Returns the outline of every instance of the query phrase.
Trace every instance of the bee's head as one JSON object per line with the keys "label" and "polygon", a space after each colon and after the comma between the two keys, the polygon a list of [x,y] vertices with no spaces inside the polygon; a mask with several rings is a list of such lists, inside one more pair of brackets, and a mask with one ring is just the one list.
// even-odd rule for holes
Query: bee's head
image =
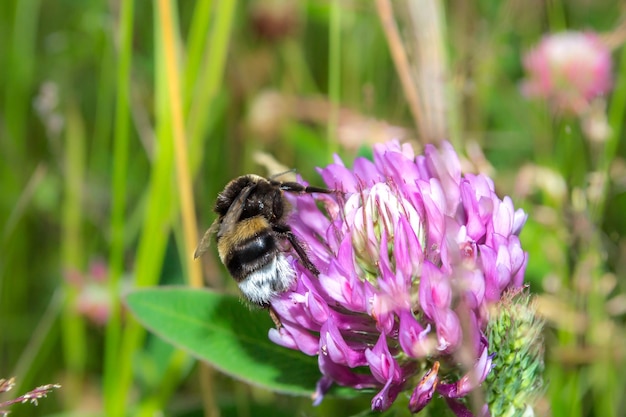
{"label": "bee's head", "polygon": [[238,199],[242,193],[248,193],[252,191],[260,181],[265,181],[263,178],[255,175],[245,175],[232,180],[227,184],[223,191],[218,194],[215,205],[214,210],[217,213],[221,216],[224,216]]}

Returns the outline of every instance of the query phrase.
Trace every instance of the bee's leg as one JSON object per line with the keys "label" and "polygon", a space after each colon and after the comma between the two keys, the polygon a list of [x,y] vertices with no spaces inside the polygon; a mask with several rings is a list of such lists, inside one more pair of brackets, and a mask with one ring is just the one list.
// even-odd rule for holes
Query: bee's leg
{"label": "bee's leg", "polygon": [[277,224],[273,226],[273,230],[281,236],[289,240],[290,243],[300,258],[303,265],[316,276],[319,275],[319,270],[315,266],[310,260],[304,249],[297,238],[293,233],[290,228],[286,225]]}
{"label": "bee's leg", "polygon": [[283,327],[279,317],[278,316],[273,308],[274,307],[269,306],[268,308],[269,314],[276,327],[277,330],[279,330]]}

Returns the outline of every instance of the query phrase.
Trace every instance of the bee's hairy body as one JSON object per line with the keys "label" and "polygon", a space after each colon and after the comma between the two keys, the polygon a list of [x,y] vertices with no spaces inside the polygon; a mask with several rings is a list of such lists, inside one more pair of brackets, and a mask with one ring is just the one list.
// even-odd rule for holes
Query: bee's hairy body
{"label": "bee's hairy body", "polygon": [[242,293],[254,304],[263,304],[277,295],[289,289],[293,282],[295,276],[286,258],[279,249],[268,222],[264,217],[258,216],[241,221],[237,229],[232,233],[226,233],[217,240],[218,252],[221,260],[237,283]]}
{"label": "bee's hairy body", "polygon": [[289,227],[285,222],[285,218],[290,211],[290,207],[284,195],[284,191],[299,193],[330,192],[329,190],[313,187],[307,187],[294,182],[282,182],[253,175],[245,175],[230,181],[218,196],[214,209],[219,217],[202,239],[195,255],[196,258],[208,249],[211,234],[216,231],[217,250],[221,260],[237,283],[244,297],[252,303],[262,306],[267,306],[273,298],[289,289],[295,280],[295,274],[285,256],[281,242],[288,240],[306,268],[315,274],[319,273],[308,257]]}

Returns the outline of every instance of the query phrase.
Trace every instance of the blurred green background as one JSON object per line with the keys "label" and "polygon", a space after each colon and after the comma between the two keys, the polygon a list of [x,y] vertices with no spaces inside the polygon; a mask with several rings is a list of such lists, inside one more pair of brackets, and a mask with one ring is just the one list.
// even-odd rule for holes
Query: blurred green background
{"label": "blurred green background", "polygon": [[[309,399],[275,395],[212,372],[145,332],[124,311],[119,298],[130,287],[170,284],[206,285],[237,293],[213,253],[201,262],[190,261],[198,236],[213,222],[212,203],[228,179],[246,173],[266,174],[294,167],[309,183],[321,184],[314,168],[329,163],[337,152],[348,162],[357,155],[369,155],[371,144],[395,138],[413,142],[418,151],[424,142],[449,139],[465,157],[466,169],[491,174],[501,195],[508,195],[531,216],[520,240],[530,255],[527,281],[540,296],[540,311],[546,318],[546,376],[550,385],[539,410],[553,416],[625,416],[626,289],[626,147],[623,143],[626,95],[624,4],[619,0],[396,1],[391,4],[401,41],[391,45],[405,49],[413,75],[439,68],[446,77],[414,81],[424,109],[416,118],[397,72],[381,22],[385,1],[334,0],[179,1],[3,0],[0,11],[0,377],[17,377],[14,397],[46,382],[64,385],[36,407],[22,403],[11,407],[13,416],[225,415],[348,416],[369,408],[369,396],[353,400],[328,399],[314,409]],[[523,55],[546,33],[564,30],[594,30],[613,46],[615,89],[605,102],[611,132],[606,143],[591,143],[577,117],[553,116],[545,103],[527,100],[520,94]]]}

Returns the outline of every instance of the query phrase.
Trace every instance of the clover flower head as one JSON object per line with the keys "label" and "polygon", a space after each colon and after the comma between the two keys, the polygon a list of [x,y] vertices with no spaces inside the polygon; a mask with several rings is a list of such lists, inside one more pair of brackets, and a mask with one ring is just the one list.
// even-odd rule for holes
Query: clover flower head
{"label": "clover flower head", "polygon": [[526,96],[546,99],[558,111],[572,113],[578,115],[587,110],[592,99],[605,94],[609,92],[612,86],[612,78],[611,71],[612,65],[610,49],[593,33],[568,31],[545,36],[538,45],[525,55],[523,63],[527,74],[527,78],[522,85],[522,91]]}
{"label": "clover flower head", "polygon": [[457,416],[469,413],[461,399],[483,382],[491,369],[492,360],[485,331],[488,320],[488,305],[499,300],[505,289],[521,287],[528,255],[522,250],[518,236],[527,217],[523,210],[515,210],[510,198],[499,199],[490,178],[480,175],[462,175],[458,157],[450,144],[444,143],[440,149],[427,145],[424,155],[416,155],[408,144],[393,141],[375,147],[373,161],[360,157],[349,170],[340,159],[319,171],[327,186],[339,192],[333,195],[288,197],[295,208],[289,223],[297,237],[308,246],[308,256],[321,272],[316,277],[294,257],[290,260],[298,278],[293,288],[272,301],[271,306],[283,326],[269,332],[270,339],[280,345],[317,356],[321,375],[315,397],[318,403],[333,383],[358,389],[371,388],[379,390],[370,403],[373,410],[387,410],[401,391],[412,391],[409,408],[415,413],[427,405],[435,393],[443,396]]}

